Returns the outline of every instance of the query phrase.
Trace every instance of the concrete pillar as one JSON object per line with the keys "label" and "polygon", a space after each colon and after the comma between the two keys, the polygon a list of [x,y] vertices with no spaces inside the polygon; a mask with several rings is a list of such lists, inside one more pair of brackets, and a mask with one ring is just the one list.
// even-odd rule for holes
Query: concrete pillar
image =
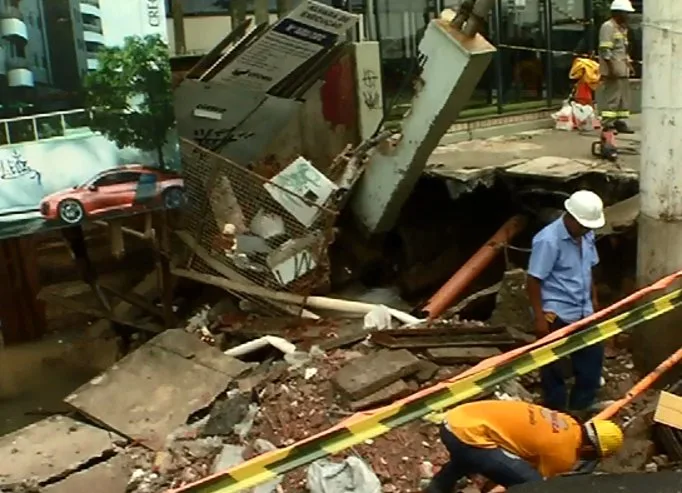
{"label": "concrete pillar", "polygon": [[181,0],[173,0],[172,5],[172,11],[173,27],[175,55],[183,55],[187,52],[186,43],[186,39],[184,23],[184,14],[182,2]]}
{"label": "concrete pillar", "polygon": [[473,37],[468,37],[452,27],[444,19],[434,19],[428,26],[419,47],[419,56],[423,66],[420,77],[414,83],[416,91],[410,112],[402,121],[402,137],[396,147],[383,153],[374,153],[364,174],[359,182],[352,198],[352,209],[359,223],[368,234],[382,233],[391,229],[423,170],[429,157],[471,96],[476,86],[489,64],[495,49],[485,38],[478,34]]}
{"label": "concrete pillar", "polygon": [[358,116],[358,124],[361,141],[372,137],[383,120],[384,113],[383,102],[383,87],[380,48],[379,41],[366,41],[364,42],[354,43],[355,67],[355,82],[357,98]]}
{"label": "concrete pillar", "polygon": [[292,8],[292,0],[276,0],[277,13],[279,18],[285,17],[289,12]]}
{"label": "concrete pillar", "polygon": [[266,22],[269,22],[269,0],[254,0],[254,11],[255,23],[259,25]]}
{"label": "concrete pillar", "polygon": [[246,20],[247,8],[247,0],[232,0],[230,3],[230,12],[232,24],[232,29],[234,29]]}
{"label": "concrete pillar", "polygon": [[[642,87],[642,137],[640,185],[641,207],[638,236],[638,261],[637,270],[638,284],[645,285],[675,271],[682,269],[682,166],[682,93],[678,83],[682,76],[682,2],[672,2],[668,0],[645,0],[642,26],[644,63]],[[648,369],[682,346],[682,310],[676,310],[670,314],[647,323],[635,333],[635,353],[636,361],[642,369]]]}

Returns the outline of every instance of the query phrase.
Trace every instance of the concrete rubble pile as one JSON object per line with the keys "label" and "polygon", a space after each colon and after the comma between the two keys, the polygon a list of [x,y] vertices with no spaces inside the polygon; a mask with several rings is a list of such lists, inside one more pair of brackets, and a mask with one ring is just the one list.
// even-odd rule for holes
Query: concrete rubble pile
{"label": "concrete rubble pile", "polygon": [[[359,318],[328,318],[314,321],[290,317],[265,317],[239,311],[233,299],[201,310],[187,321],[185,328],[166,331],[140,346],[107,371],[73,393],[65,401],[78,411],[73,418],[51,417],[34,425],[32,440],[25,429],[2,438],[0,450],[7,459],[0,469],[0,479],[14,491],[79,492],[78,486],[99,482],[102,492],[156,493],[187,484],[227,469],[261,453],[311,437],[355,413],[385,405],[462,372],[479,361],[528,342],[530,336],[519,328],[449,319],[407,327],[398,325],[378,328]],[[364,493],[380,483],[383,492],[419,491],[420,486],[448,457],[438,438],[438,428],[428,421],[416,421],[325,460],[321,460],[252,490],[260,492],[353,491]],[[656,393],[651,392],[618,415],[628,435],[625,451],[601,465],[606,472],[674,470],[676,459],[657,452],[651,432]],[[621,398],[637,380],[629,355],[623,350],[607,362],[602,400]],[[518,381],[511,381],[480,397],[539,401],[538,375],[531,374]],[[352,484],[351,477],[362,477],[365,485]],[[503,295],[498,303],[513,302]],[[513,307],[498,306],[500,310],[513,311]],[[499,292],[514,292],[506,285]]]}

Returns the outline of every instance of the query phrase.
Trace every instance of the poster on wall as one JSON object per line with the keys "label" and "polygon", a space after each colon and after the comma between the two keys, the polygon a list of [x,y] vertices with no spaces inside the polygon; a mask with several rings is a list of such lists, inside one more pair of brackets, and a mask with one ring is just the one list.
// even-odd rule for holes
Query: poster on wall
{"label": "poster on wall", "polygon": [[164,207],[175,208],[182,206],[185,197],[173,108],[170,66],[167,42],[165,2],[161,0],[6,0],[0,3],[0,238],[29,234],[52,228],[76,225],[90,220],[124,216]]}

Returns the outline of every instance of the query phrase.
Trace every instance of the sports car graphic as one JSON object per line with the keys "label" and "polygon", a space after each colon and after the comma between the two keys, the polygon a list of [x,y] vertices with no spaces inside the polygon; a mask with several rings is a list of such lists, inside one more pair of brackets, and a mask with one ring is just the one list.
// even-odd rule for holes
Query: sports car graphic
{"label": "sports car graphic", "polygon": [[183,179],[175,173],[141,165],[127,165],[101,172],[85,182],[70,189],[60,191],[44,197],[40,205],[40,212],[46,221],[58,221],[65,224],[77,224],[86,219],[114,213],[137,212],[151,208],[178,208],[184,204],[185,199]]}

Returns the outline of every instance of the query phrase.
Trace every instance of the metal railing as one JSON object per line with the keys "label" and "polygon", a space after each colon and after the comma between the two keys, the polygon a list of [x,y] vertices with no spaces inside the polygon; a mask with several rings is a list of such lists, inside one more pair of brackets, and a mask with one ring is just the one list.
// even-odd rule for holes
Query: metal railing
{"label": "metal railing", "polygon": [[65,136],[70,129],[87,127],[92,118],[92,111],[84,109],[72,110],[17,117],[0,120],[0,145],[16,144],[43,140]]}

